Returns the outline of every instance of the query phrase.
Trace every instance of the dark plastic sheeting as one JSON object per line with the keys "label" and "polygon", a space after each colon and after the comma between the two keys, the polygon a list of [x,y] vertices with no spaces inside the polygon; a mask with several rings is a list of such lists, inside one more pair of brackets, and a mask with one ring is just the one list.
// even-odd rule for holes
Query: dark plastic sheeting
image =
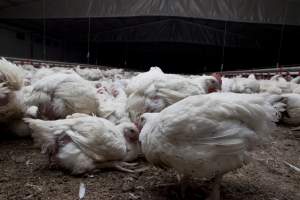
{"label": "dark plastic sheeting", "polygon": [[43,8],[43,1],[34,1],[17,6],[2,9],[0,13],[0,17],[5,18],[40,18],[44,17],[51,18],[71,18],[94,17],[118,17],[141,16],[171,16],[188,17],[235,21],[280,24],[284,23],[292,25],[300,25],[300,0],[45,0],[45,4]]}

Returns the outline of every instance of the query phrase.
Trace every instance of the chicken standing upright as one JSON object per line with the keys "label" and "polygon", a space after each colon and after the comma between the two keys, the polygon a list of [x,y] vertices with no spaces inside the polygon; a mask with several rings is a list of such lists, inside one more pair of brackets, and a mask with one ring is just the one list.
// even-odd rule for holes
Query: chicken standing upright
{"label": "chicken standing upright", "polygon": [[35,119],[26,118],[25,120],[33,131],[32,135],[37,145],[40,145],[43,153],[48,153],[50,164],[55,164],[66,169],[70,170],[72,174],[80,174],[99,168],[116,168],[123,171],[130,172],[134,171],[124,168],[132,165],[126,162],[131,161],[137,158],[140,149],[138,142],[138,131],[135,125],[131,123],[122,123],[117,126],[105,119],[93,116],[89,116],[85,114],[78,114],[76,113],[63,120],[46,121]]}
{"label": "chicken standing upright", "polygon": [[174,168],[184,179],[193,178],[201,178],[214,179],[214,184],[210,199],[219,199],[219,185],[223,174],[243,166],[248,160],[247,152],[254,148],[259,141],[268,138],[269,133],[280,116],[279,112],[284,111],[285,104],[281,102],[283,98],[277,95],[272,95],[221,93],[211,93],[211,94],[192,96],[184,99],[166,108],[159,113],[146,113],[142,115],[139,123],[142,128],[139,138],[141,143],[142,151],[148,161],[156,166],[163,168]]}

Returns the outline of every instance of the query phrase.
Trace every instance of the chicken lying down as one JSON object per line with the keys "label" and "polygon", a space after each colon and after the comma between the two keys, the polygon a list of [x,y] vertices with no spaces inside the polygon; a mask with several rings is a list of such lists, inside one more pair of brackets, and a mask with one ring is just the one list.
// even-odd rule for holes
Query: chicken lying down
{"label": "chicken lying down", "polygon": [[293,83],[294,82],[289,82],[279,74],[276,74],[278,75],[274,75],[270,80],[260,80],[260,84],[261,86],[262,92],[268,92],[270,91],[274,93],[274,87],[278,89],[275,90],[280,91],[280,93],[278,91],[277,94],[289,93],[292,93],[295,87],[297,87],[297,84]]}
{"label": "chicken lying down", "polygon": [[300,93],[300,88],[298,84],[291,82],[283,81],[265,80],[259,80],[260,88],[260,92],[265,92],[273,94],[277,94],[292,93]]}
{"label": "chicken lying down", "polygon": [[96,69],[90,68],[92,69],[84,68],[80,68],[80,66],[77,66],[75,69],[76,73],[80,75],[83,78],[87,80],[89,80],[93,81],[101,79],[103,76],[103,74],[100,69]]}
{"label": "chicken lying down", "polygon": [[59,67],[53,67],[51,68],[48,66],[44,67],[42,67],[31,72],[31,75],[28,75],[30,76],[26,78],[28,79],[27,82],[28,82],[27,85],[31,85],[42,79],[46,77],[57,73],[72,74],[76,74],[76,72],[74,70],[66,68]]}
{"label": "chicken lying down", "polygon": [[255,74],[249,74],[248,79],[256,80]]}
{"label": "chicken lying down", "polygon": [[297,77],[293,78],[290,82],[297,84],[300,84],[300,76],[298,75]]}
{"label": "chicken lying down", "polygon": [[30,128],[33,130],[32,135],[36,144],[41,146],[42,153],[48,153],[50,165],[55,165],[67,169],[73,174],[81,174],[100,168],[115,168],[127,172],[134,172],[134,170],[124,168],[126,167],[130,167],[135,164],[126,162],[136,159],[140,150],[138,142],[138,131],[135,125],[131,123],[123,123],[117,126],[116,126],[106,119],[76,113],[66,119],[51,121],[47,121],[36,119],[25,118],[24,121],[29,124]]}
{"label": "chicken lying down", "polygon": [[147,72],[141,73],[136,76],[132,77],[129,81],[125,91],[128,96],[137,91],[141,91],[146,89],[153,81],[158,80],[159,80],[165,75],[162,70],[158,67],[151,67],[149,71]]}
{"label": "chicken lying down", "polygon": [[98,115],[98,109],[99,105],[96,88],[95,88],[87,81],[83,79],[78,75],[74,74],[56,73],[43,78],[32,85],[32,89],[31,93],[27,96],[26,101],[27,106],[34,106],[38,107],[38,111],[37,115],[39,118],[50,119],[55,119],[64,118],[68,115],[75,113],[95,114]]}
{"label": "chicken lying down", "polygon": [[108,91],[110,92],[104,92],[101,94],[99,94],[99,100],[100,104],[99,111],[101,114],[101,116],[107,119],[115,124],[119,124],[119,123],[127,121],[129,122],[130,121],[128,113],[126,109],[127,100],[127,96],[124,89],[125,89],[123,84],[122,81],[118,80],[111,84],[111,86]]}
{"label": "chicken lying down", "polygon": [[286,115],[284,115],[282,119],[283,123],[294,126],[300,126],[300,94],[296,94],[290,93],[288,94],[284,94],[280,95],[287,99]]}
{"label": "chicken lying down", "polygon": [[280,74],[276,74],[270,78],[271,81],[275,81],[282,82],[282,83],[287,82],[285,78]]}
{"label": "chicken lying down", "polygon": [[187,78],[177,75],[170,74],[165,76],[159,80],[154,80],[148,87],[143,90],[137,90],[128,97],[127,104],[127,109],[133,122],[137,122],[138,117],[142,114],[146,112],[159,112],[166,107],[175,103],[189,96],[197,95],[219,90],[220,88],[220,83],[215,77],[211,76],[196,76],[191,78]]}
{"label": "chicken lying down", "polygon": [[22,69],[25,71],[25,75],[23,81],[24,86],[32,85],[31,84],[34,74],[38,71],[38,69],[34,67],[35,66],[28,64],[24,64],[26,65],[22,65]]}
{"label": "chicken lying down", "polygon": [[[98,96],[100,97],[102,101],[110,101],[114,99],[118,94],[118,91],[115,83],[119,81],[116,81],[108,80],[106,81],[94,81],[92,82],[90,81],[97,89]],[[124,89],[123,86],[122,89]]]}
{"label": "chicken lying down", "polygon": [[142,128],[139,138],[141,143],[142,151],[148,161],[156,166],[163,168],[174,168],[184,180],[191,178],[199,178],[214,179],[213,189],[210,195],[210,199],[219,199],[219,186],[222,175],[228,172],[241,167],[250,160],[246,153],[253,149],[259,141],[267,141],[269,133],[275,126],[274,122],[278,121],[280,116],[278,113],[284,110],[285,103],[280,102],[284,99],[277,95],[268,96],[264,95],[224,93],[211,93],[211,94],[192,96],[182,100],[166,108],[159,113],[146,113],[141,116],[140,125]]}
{"label": "chicken lying down", "polygon": [[[214,76],[195,76],[185,77],[180,75],[174,74],[167,74],[162,71],[159,67],[151,67],[149,71],[147,72],[141,73],[138,75],[134,77],[129,80],[125,91],[128,96],[134,93],[139,92],[145,91],[148,88],[153,84],[157,84],[161,82],[163,84],[167,84],[169,81],[173,83],[171,83],[166,87],[171,86],[173,90],[184,86],[177,85],[177,86],[174,85],[174,81],[178,84],[178,81],[191,84],[192,85],[199,86],[203,93],[208,93],[210,90],[221,89],[221,80],[218,80],[218,77]],[[188,90],[190,89],[188,88],[184,88]]]}
{"label": "chicken lying down", "polygon": [[12,120],[10,119],[19,118],[21,117],[23,112],[23,108],[22,103],[20,99],[21,97],[19,93],[23,85],[23,77],[25,73],[21,68],[14,64],[2,58],[0,61],[0,122],[6,122]]}
{"label": "chicken lying down", "polygon": [[226,78],[222,78],[222,92],[228,92],[241,93],[245,93],[249,94],[254,93],[259,93],[260,91],[260,86],[259,82],[252,77],[252,78],[231,78],[233,79]]}
{"label": "chicken lying down", "polygon": [[26,90],[23,84],[26,73],[23,69],[16,65],[4,59],[0,59],[0,118],[1,128],[5,128],[0,132],[6,133],[13,134],[17,136],[29,136],[30,134],[28,127],[23,121],[22,118],[27,115],[27,108],[24,102],[24,95]]}
{"label": "chicken lying down", "polygon": [[300,94],[300,84],[294,83],[295,82],[290,82],[289,84],[291,92],[293,93]]}

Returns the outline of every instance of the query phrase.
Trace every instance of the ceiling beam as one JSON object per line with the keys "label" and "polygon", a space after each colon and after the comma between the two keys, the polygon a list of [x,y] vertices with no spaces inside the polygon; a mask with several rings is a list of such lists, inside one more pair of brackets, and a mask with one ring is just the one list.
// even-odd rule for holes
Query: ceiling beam
{"label": "ceiling beam", "polygon": [[0,6],[0,10],[3,9],[11,7],[15,7],[23,4],[35,1],[38,1],[36,0],[23,0],[19,2],[20,1],[12,0],[1,0],[0,3],[1,1],[7,4],[10,4],[6,6]]}

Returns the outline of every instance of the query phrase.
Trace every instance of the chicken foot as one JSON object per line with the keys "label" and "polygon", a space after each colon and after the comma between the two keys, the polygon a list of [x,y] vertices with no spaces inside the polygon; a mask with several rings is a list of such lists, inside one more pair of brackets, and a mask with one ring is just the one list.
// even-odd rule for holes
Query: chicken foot
{"label": "chicken foot", "polygon": [[137,165],[139,163],[131,163],[119,161],[111,161],[113,162],[97,163],[97,168],[113,168],[123,172],[132,173],[136,173],[144,171],[148,169],[148,167],[146,167],[134,170],[126,168],[127,167],[133,167]]}
{"label": "chicken foot", "polygon": [[300,131],[300,126],[296,127],[295,127],[290,130],[292,131]]}

